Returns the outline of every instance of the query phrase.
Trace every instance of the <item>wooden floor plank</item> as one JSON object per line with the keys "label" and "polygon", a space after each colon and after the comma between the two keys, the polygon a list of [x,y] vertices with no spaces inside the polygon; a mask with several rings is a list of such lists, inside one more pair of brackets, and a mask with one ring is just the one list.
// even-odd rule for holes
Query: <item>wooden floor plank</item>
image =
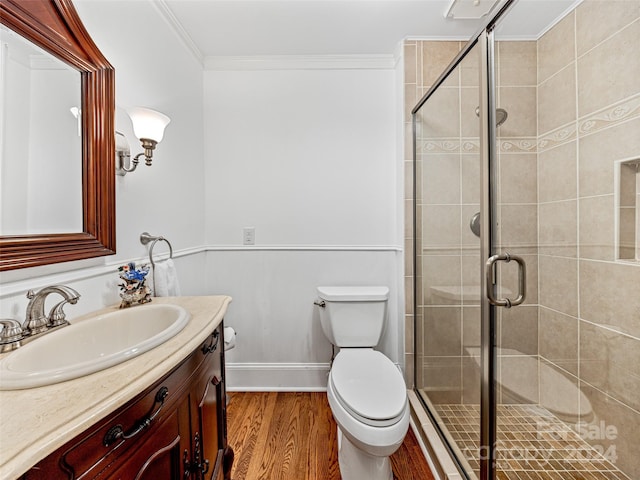
{"label": "wooden floor plank", "polygon": [[229,431],[234,431],[234,440],[236,445],[234,467],[238,478],[254,478],[247,475],[252,462],[256,458],[255,453],[263,449],[269,426],[269,419],[275,407],[275,398],[272,394],[259,392],[246,397],[244,402],[237,401],[235,406],[239,408],[238,414],[229,416]]}
{"label": "wooden floor plank", "polygon": [[321,392],[310,393],[311,407],[313,422],[310,434],[311,441],[309,445],[309,458],[308,479],[340,480],[340,474],[338,465],[337,450],[337,432],[333,418],[329,407],[327,398],[325,393]]}
{"label": "wooden floor plank", "polygon": [[293,470],[293,462],[296,456],[296,442],[304,443],[300,425],[302,412],[299,405],[296,405],[296,393],[286,394],[277,393],[276,398],[276,407],[271,418],[268,431],[266,448],[261,452],[261,462],[254,464],[258,468],[251,470],[252,478],[265,478],[276,480],[291,478],[297,478],[294,476],[288,477],[289,472]]}
{"label": "wooden floor plank", "polygon": [[[340,480],[337,450],[337,429],[325,393],[321,392],[258,392],[231,392],[228,409],[229,443],[234,449],[236,458],[232,472],[232,480]],[[413,432],[410,429],[401,447],[390,459],[396,480],[434,480]]]}

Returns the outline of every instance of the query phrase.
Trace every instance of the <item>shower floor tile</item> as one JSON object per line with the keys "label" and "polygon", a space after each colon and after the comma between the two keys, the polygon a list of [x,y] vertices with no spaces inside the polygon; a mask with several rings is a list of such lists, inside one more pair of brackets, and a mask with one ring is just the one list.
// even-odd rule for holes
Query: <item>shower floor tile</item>
{"label": "shower floor tile", "polygon": [[[625,474],[567,425],[558,419],[546,409],[537,405],[499,405],[497,418],[498,438],[497,463],[498,467],[497,480],[631,480]],[[479,468],[478,456],[480,413],[479,405],[449,404],[436,404],[434,407],[448,431],[472,469],[478,476]]]}

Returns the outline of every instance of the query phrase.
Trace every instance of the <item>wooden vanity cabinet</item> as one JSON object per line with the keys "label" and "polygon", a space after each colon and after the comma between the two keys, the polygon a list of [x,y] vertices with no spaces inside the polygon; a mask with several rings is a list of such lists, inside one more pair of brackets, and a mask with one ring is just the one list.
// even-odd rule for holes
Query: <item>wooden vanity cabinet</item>
{"label": "wooden vanity cabinet", "polygon": [[78,436],[41,461],[22,476],[23,480],[87,479],[122,480],[229,480],[233,453],[226,440],[226,397],[224,381],[224,354],[223,327],[221,323],[204,342],[171,372],[125,405]]}

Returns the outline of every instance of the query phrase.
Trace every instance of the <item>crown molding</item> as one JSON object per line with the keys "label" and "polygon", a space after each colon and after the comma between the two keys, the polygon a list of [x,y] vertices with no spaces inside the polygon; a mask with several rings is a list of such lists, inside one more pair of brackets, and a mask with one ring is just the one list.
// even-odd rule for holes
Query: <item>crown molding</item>
{"label": "crown molding", "polygon": [[264,56],[212,56],[204,58],[204,69],[211,71],[226,71],[241,70],[245,71],[258,70],[339,70],[372,69],[378,70],[385,69],[393,69],[395,64],[393,55],[268,55]]}
{"label": "crown molding", "polygon": [[183,44],[191,53],[196,60],[202,65],[204,64],[204,56],[196,44],[170,8],[164,0],[156,0],[156,1],[150,3],[152,4],[174,32]]}

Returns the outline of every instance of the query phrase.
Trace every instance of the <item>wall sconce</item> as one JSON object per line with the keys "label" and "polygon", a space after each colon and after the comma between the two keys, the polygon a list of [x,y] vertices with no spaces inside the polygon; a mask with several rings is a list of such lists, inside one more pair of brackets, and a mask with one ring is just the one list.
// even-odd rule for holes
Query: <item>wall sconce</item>
{"label": "wall sconce", "polygon": [[127,109],[133,125],[134,133],[141,143],[144,151],[136,155],[131,161],[131,166],[128,160],[131,159],[131,155],[129,145],[125,137],[120,133],[116,131],[116,174],[123,176],[127,173],[132,172],[137,168],[141,156],[144,156],[146,165],[151,166],[152,162],[153,151],[158,143],[163,139],[164,131],[166,127],[170,122],[170,118],[162,113],[150,109],[139,107]]}

